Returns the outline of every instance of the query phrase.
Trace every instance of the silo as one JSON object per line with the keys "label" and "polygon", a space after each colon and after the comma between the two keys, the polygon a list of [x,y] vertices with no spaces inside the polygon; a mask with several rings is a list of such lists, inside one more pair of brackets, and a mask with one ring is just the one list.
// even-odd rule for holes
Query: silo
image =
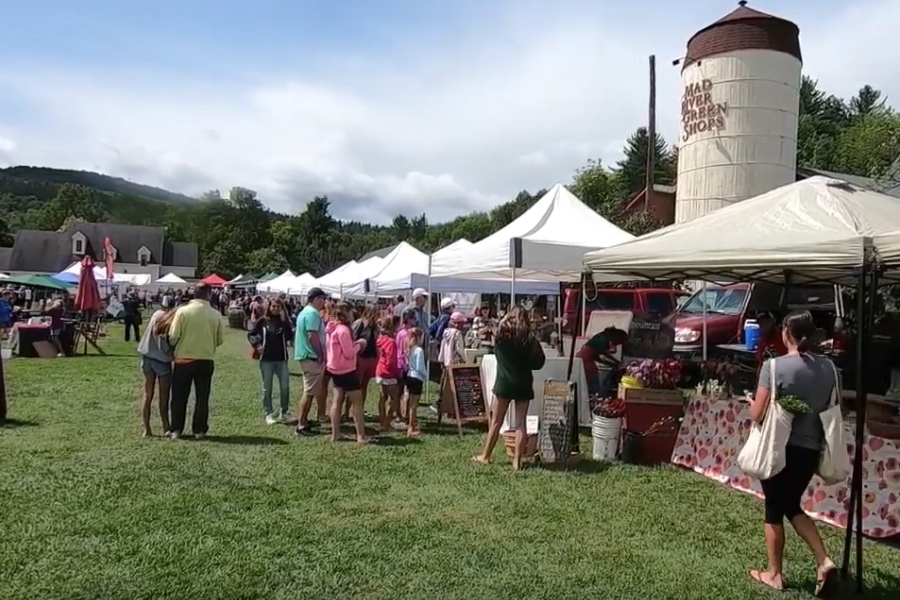
{"label": "silo", "polygon": [[736,10],[695,34],[688,42],[682,72],[682,89],[676,201],[676,222],[689,221],[716,209],[769,191],[795,181],[799,103],[802,61],[797,24],[751,9],[742,0]]}

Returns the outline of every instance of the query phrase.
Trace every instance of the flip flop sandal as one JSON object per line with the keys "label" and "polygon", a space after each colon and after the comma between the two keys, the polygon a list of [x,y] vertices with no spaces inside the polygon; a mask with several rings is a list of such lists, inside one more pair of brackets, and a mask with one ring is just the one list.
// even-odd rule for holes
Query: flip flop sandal
{"label": "flip flop sandal", "polygon": [[749,573],[750,578],[759,583],[773,590],[778,591],[784,591],[783,587],[778,587],[774,586],[771,582],[767,581],[763,578],[763,571],[757,570],[750,570]]}
{"label": "flip flop sandal", "polygon": [[837,589],[839,581],[839,573],[836,565],[829,565],[817,573],[817,578],[815,592],[816,598],[826,598],[832,596]]}

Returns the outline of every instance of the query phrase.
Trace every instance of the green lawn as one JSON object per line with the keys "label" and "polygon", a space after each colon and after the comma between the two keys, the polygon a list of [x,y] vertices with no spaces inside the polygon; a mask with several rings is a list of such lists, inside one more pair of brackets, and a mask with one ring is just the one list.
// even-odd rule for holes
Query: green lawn
{"label": "green lawn", "polygon": [[[496,465],[477,469],[468,460],[478,449],[483,436],[475,430],[460,439],[451,426],[409,444],[400,435],[377,447],[333,446],[323,437],[295,439],[287,427],[262,423],[256,365],[249,360],[244,335],[231,331],[217,364],[212,403],[212,438],[202,441],[139,438],[139,371],[133,345],[106,341],[112,356],[46,360],[14,360],[6,363],[12,426],[0,430],[0,600],[213,600],[353,598],[367,599],[644,599],[715,600],[777,597],[747,580],[747,568],[764,565],[761,507],[757,500],[676,468],[586,467],[572,473],[539,469],[513,474],[498,448]],[[870,598],[900,598],[900,552],[883,545],[866,545]],[[791,597],[810,598],[814,574],[810,557],[798,538],[790,536],[788,552]],[[823,525],[830,550],[838,557],[843,533]],[[292,381],[294,397],[301,390],[299,378]]]}

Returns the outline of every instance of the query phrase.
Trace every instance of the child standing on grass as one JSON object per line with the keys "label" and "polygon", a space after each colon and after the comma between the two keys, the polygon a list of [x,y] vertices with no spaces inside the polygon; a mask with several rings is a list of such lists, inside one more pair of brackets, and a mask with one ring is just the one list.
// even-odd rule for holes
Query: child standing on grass
{"label": "child standing on grass", "polygon": [[168,342],[168,333],[177,309],[158,309],[152,316],[137,349],[141,357],[141,365],[144,381],[141,413],[142,417],[142,437],[152,437],[151,424],[150,426],[153,399],[158,387],[158,407],[163,431],[166,435],[170,432],[169,409],[173,356],[173,352]]}
{"label": "child standing on grass", "polygon": [[408,408],[404,403],[409,401],[403,397],[406,388],[405,384],[408,368],[407,345],[408,336],[411,329],[416,327],[417,319],[417,315],[413,309],[405,309],[400,318],[401,319],[396,336],[397,356],[397,362],[400,376],[401,412],[396,416],[396,420],[394,424],[398,427],[405,421]]}
{"label": "child standing on grass", "polygon": [[357,443],[366,444],[374,440],[367,437],[365,430],[364,415],[360,391],[360,380],[358,370],[358,354],[365,348],[366,342],[362,339],[354,341],[352,332],[350,328],[352,309],[348,303],[340,302],[335,308],[332,320],[326,325],[327,347],[326,371],[330,376],[334,389],[334,394],[330,415],[332,426],[332,441],[336,442],[341,439],[340,429],[343,401],[348,397],[352,407],[351,411],[355,426]]}
{"label": "child standing on grass", "polygon": [[400,407],[400,374],[397,359],[397,345],[395,337],[395,322],[393,316],[384,316],[379,321],[379,328],[380,334],[376,342],[378,353],[378,360],[375,370],[375,379],[380,388],[380,394],[378,406],[379,421],[381,430],[386,431],[391,430],[391,415],[399,415]]}
{"label": "child standing on grass", "polygon": [[421,435],[417,422],[417,415],[419,400],[423,392],[424,383],[427,379],[427,363],[423,347],[424,335],[423,330],[416,327],[408,330],[406,341],[406,347],[408,367],[405,382],[407,394],[407,416],[408,422],[407,437],[416,437]]}

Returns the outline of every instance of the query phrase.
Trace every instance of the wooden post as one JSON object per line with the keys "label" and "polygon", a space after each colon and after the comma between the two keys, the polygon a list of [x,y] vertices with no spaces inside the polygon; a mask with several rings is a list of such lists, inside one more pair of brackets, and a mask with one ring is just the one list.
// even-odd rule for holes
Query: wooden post
{"label": "wooden post", "polygon": [[645,212],[649,210],[651,198],[653,194],[655,164],[656,162],[655,150],[656,132],[656,80],[655,55],[649,56],[649,100],[648,123],[647,131],[648,137],[648,143],[646,167],[646,175],[644,208]]}

